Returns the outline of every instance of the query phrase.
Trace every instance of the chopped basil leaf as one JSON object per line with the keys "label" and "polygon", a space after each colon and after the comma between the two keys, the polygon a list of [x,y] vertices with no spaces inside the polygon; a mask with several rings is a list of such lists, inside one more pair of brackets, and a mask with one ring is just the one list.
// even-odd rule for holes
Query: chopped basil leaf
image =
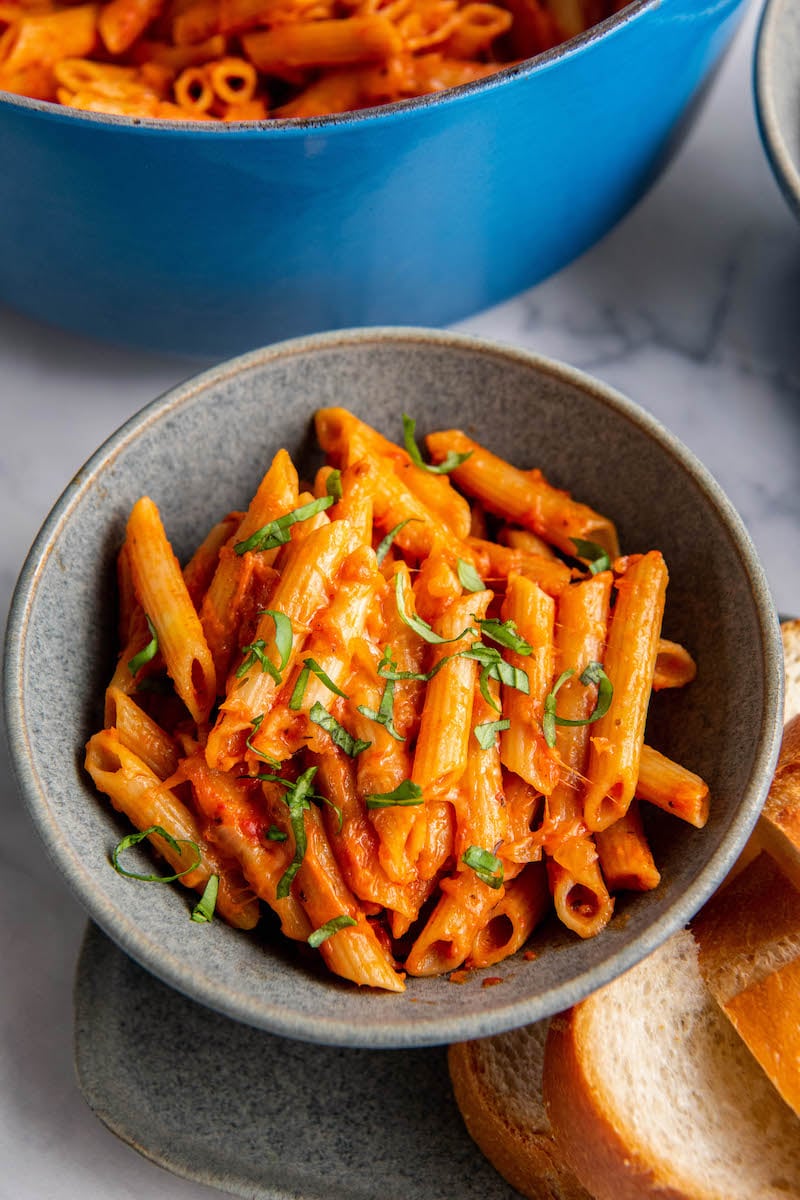
{"label": "chopped basil leaf", "polygon": [[235,544],[234,549],[239,556],[247,552],[256,552],[274,549],[289,542],[291,526],[310,518],[332,506],[334,502],[333,496],[327,495],[310,502],[266,524],[245,540]]}
{"label": "chopped basil leaf", "polygon": [[323,942],[343,928],[354,926],[358,923],[349,915],[343,914],[330,920],[310,934],[307,940],[309,945],[317,949]]}
{"label": "chopped basil leaf", "polygon": [[219,886],[219,875],[210,875],[200,900],[193,909],[191,915],[191,920],[200,923],[206,923],[211,922],[215,909]]}
{"label": "chopped basil leaf", "polygon": [[326,494],[335,501],[341,500],[343,496],[343,492],[341,478],[341,471],[338,469],[333,469],[326,478]]}
{"label": "chopped basil leaf", "polygon": [[288,836],[285,832],[281,831],[278,827],[272,824],[267,831],[265,837],[269,840],[275,842],[283,842],[287,840]]}
{"label": "chopped basil leaf", "polygon": [[498,889],[502,886],[504,879],[504,871],[502,862],[494,855],[485,849],[471,845],[462,856],[462,861],[469,867],[474,870],[479,879],[493,889]]}
{"label": "chopped basil leaf", "polygon": [[484,584],[474,565],[461,558],[457,558],[457,572],[460,583],[465,590],[472,593],[484,590]]}
{"label": "chopped basil leaf", "polygon": [[243,660],[235,674],[237,679],[241,678],[258,662],[261,666],[262,673],[269,673],[277,684],[281,684],[281,675],[279,670],[271,661],[266,654],[266,643],[262,638],[257,640],[241,648]]}
{"label": "chopped basil leaf", "polygon": [[147,625],[151,635],[151,639],[143,649],[128,661],[128,669],[132,675],[136,675],[139,669],[154,658],[158,650],[158,638],[156,630],[149,617],[145,614]]}
{"label": "chopped basil leaf", "polygon": [[258,616],[268,615],[272,617],[275,627],[275,643],[280,659],[278,670],[281,674],[288,663],[291,654],[293,642],[293,630],[291,621],[287,615],[281,612],[269,609],[259,610]]}
{"label": "chopped basil leaf", "polygon": [[597,701],[593,711],[586,719],[569,719],[556,716],[556,694],[563,683],[576,673],[571,669],[562,673],[551,691],[545,699],[544,714],[542,726],[546,744],[553,748],[556,742],[555,729],[556,725],[578,727],[590,724],[598,720],[607,713],[613,698],[613,685],[599,662],[594,661],[589,663],[580,676],[580,682],[585,686],[598,685]]}
{"label": "chopped basil leaf", "polygon": [[409,780],[405,780],[391,792],[372,794],[366,797],[366,809],[380,809],[395,806],[416,806],[424,803],[422,788]]}
{"label": "chopped basil leaf", "polygon": [[431,644],[447,644],[459,641],[472,631],[469,626],[460,634],[451,638],[443,638],[432,629],[430,625],[416,614],[408,614],[405,603],[405,595],[403,577],[399,572],[395,577],[395,590],[398,613],[404,623],[408,626],[427,642]]}
{"label": "chopped basil leaf", "polygon": [[485,645],[479,642],[461,653],[463,657],[479,662],[482,668],[479,678],[479,687],[484,700],[499,713],[501,709],[492,696],[488,684],[492,679],[529,695],[530,689],[529,679],[526,672],[507,663],[496,648]]}
{"label": "chopped basil leaf", "polygon": [[371,743],[353,737],[319,702],[315,702],[308,714],[311,721],[330,734],[333,743],[351,757],[354,757],[369,747]]}
{"label": "chopped basil leaf", "polygon": [[378,674],[389,680],[416,680],[426,682],[430,681],[446,663],[459,656],[459,654],[443,656],[429,672],[396,671],[396,664],[391,655],[391,649],[387,646],[377,667]]}
{"label": "chopped basil leaf", "polygon": [[291,885],[301,865],[306,852],[307,842],[305,828],[305,812],[310,806],[311,785],[317,770],[317,767],[311,767],[299,777],[295,784],[288,789],[284,797],[289,809],[290,822],[295,842],[295,853],[292,861],[277,885],[276,894],[279,899],[286,898],[290,893]]}
{"label": "chopped basil leaf", "polygon": [[516,632],[516,624],[511,620],[503,622],[493,618],[483,618],[478,620],[482,635],[502,646],[506,647],[519,654],[525,656],[532,654],[533,649],[531,645]]}
{"label": "chopped basil leaf", "polygon": [[611,560],[608,551],[597,543],[573,537],[571,540],[576,550],[576,556],[582,559],[589,560],[589,572],[594,575],[611,567]]}
{"label": "chopped basil leaf", "polygon": [[304,665],[298,676],[288,704],[290,709],[297,712],[302,706],[303,698],[310,674],[312,671],[330,691],[340,697],[347,699],[347,694],[340,689],[313,658],[304,658]]}
{"label": "chopped basil leaf", "polygon": [[280,762],[271,756],[263,752],[253,745],[252,739],[257,733],[264,719],[265,714],[263,713],[253,718],[251,723],[252,727],[252,733],[247,737],[245,745],[250,751],[266,761],[275,768],[280,768]]}
{"label": "chopped basil leaf", "polygon": [[404,741],[404,736],[400,735],[393,722],[394,687],[395,683],[393,679],[386,677],[386,682],[379,706],[377,711],[363,705],[357,706],[358,711],[371,720],[383,725],[387,731],[395,740]]}
{"label": "chopped basil leaf", "polygon": [[419,518],[407,518],[399,523],[389,531],[379,544],[376,550],[376,556],[377,564],[381,565],[395,538],[408,523],[419,520]]}
{"label": "chopped basil leaf", "polygon": [[495,746],[496,734],[510,728],[510,719],[502,719],[495,721],[478,725],[474,729],[474,734],[482,749],[487,750]]}
{"label": "chopped basil leaf", "polygon": [[413,463],[418,467],[430,473],[437,474],[448,474],[465,461],[472,455],[472,451],[461,453],[449,452],[441,464],[435,465],[428,464],[423,460],[415,439],[416,420],[403,413],[402,417],[404,436],[404,445]]}
{"label": "chopped basil leaf", "polygon": [[[118,873],[126,877],[143,881],[168,883],[174,881],[196,869],[199,865],[202,857],[200,849],[196,842],[186,839],[176,839],[161,826],[153,825],[141,831],[127,835],[121,839],[111,852],[111,864]],[[182,854],[181,845],[188,845],[196,852],[196,860],[182,871],[170,875],[140,874],[128,871],[119,865],[118,858],[121,853],[144,840],[151,834],[156,834],[163,838],[178,854]]]}

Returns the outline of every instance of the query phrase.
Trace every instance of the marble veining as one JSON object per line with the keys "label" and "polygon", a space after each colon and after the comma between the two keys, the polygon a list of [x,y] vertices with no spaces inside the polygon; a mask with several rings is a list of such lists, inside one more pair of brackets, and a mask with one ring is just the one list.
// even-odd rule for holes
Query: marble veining
{"label": "marble veining", "polygon": [[[750,65],[757,11],[751,10],[694,132],[654,191],[613,233],[564,272],[522,296],[462,323],[461,328],[564,359],[617,387],[654,413],[705,461],[743,516],[761,556],[779,609],[800,612],[800,227],[780,195],[758,141],[752,107]],[[51,869],[18,803],[3,746],[0,750],[0,952],[4,981],[0,1000],[0,1200],[30,1196],[40,1200],[202,1200],[219,1192],[172,1177],[117,1141],[92,1115],[79,1095],[72,1068],[72,977],[85,917]],[[104,347],[45,328],[0,309],[0,622],[4,622],[16,574],[42,519],[57,495],[99,442],[145,402],[197,369],[198,364]]]}

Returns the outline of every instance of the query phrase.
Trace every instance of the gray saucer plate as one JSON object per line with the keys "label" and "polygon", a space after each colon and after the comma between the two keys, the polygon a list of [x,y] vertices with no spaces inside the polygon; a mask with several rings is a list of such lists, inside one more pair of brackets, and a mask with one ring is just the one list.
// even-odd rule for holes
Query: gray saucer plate
{"label": "gray saucer plate", "polygon": [[466,1134],[450,1089],[444,1048],[374,1051],[317,1046],[281,1039],[216,1014],[166,987],[128,958],[94,926],[89,925],[78,964],[75,991],[75,1054],[79,1083],[90,1108],[119,1137],[147,1157],[176,1174],[254,1200],[453,1200],[514,1200],[517,1195],[486,1162]]}

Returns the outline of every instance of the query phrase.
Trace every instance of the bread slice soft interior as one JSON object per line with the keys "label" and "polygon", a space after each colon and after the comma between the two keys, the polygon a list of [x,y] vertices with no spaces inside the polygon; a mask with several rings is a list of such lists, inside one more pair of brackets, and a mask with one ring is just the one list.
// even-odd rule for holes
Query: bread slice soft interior
{"label": "bread slice soft interior", "polygon": [[548,1022],[544,1021],[505,1034],[453,1045],[449,1048],[448,1059],[455,1097],[468,1131],[483,1153],[512,1186],[531,1200],[592,1200],[567,1168],[554,1141],[542,1099],[542,1066]]}
{"label": "bread slice soft interior", "polygon": [[543,1080],[547,1111],[556,1139],[571,1169],[596,1200],[797,1200],[800,1195],[800,1121],[776,1092],[706,988],[699,972],[697,947],[689,931],[675,935],[649,958],[551,1023],[546,1044]]}
{"label": "bread slice soft interior", "polygon": [[782,622],[781,629],[783,646],[785,681],[784,724],[800,713],[800,620],[793,619]]}

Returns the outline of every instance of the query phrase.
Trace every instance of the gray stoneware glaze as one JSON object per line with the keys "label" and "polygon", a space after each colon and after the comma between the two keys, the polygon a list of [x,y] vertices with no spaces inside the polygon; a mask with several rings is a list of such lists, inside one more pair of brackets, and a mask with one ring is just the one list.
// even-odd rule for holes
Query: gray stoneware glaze
{"label": "gray stoneware glaze", "polygon": [[763,13],[756,44],[754,81],[757,113],[762,140],[776,178],[791,208],[800,218],[800,6],[796,0],[768,0]]}
{"label": "gray stoneware glaze", "polygon": [[[762,571],[739,517],[704,468],[670,434],[629,401],[575,370],[512,349],[456,335],[404,329],[354,331],[293,341],[249,354],[196,377],[146,408],[108,441],[71,483],[43,526],[19,581],[9,626],[6,695],[12,757],[24,797],[53,858],[97,924],[144,967],[202,1004],[271,1032],[320,1043],[377,1048],[428,1045],[499,1032],[562,1010],[631,966],[688,921],[728,871],[755,821],[778,753],[782,704],[782,663],[777,621]],[[257,933],[244,935],[217,921],[203,927],[188,920],[193,895],[176,888],[140,884],[121,877],[109,867],[109,850],[129,828],[94,791],[81,766],[84,741],[102,723],[102,693],[115,661],[114,563],[130,508],[143,492],[156,500],[179,558],[185,558],[220,514],[246,505],[275,450],[286,445],[308,473],[318,461],[311,419],[316,407],[345,404],[396,439],[402,411],[418,417],[418,432],[460,425],[519,466],[541,466],[551,481],[615,518],[626,552],[662,548],[671,572],[664,635],[687,644],[698,660],[698,679],[683,693],[660,692],[651,702],[648,741],[708,779],[713,799],[710,822],[699,832],[655,811],[646,815],[663,883],[654,893],[620,899],[615,919],[601,937],[584,942],[550,925],[533,938],[534,959],[516,957],[457,986],[445,979],[410,979],[402,996],[360,990],[327,974],[313,951],[277,939],[269,919]],[[484,989],[485,973],[503,981]]]}
{"label": "gray stoneware glaze", "polygon": [[489,1165],[467,1135],[450,1089],[445,1048],[412,1048],[403,1052],[325,1047],[282,1039],[212,1013],[161,984],[122,953],[94,926],[89,927],[80,958],[75,991],[75,1055],[79,1082],[89,1106],[110,1130],[149,1158],[177,1174],[255,1200],[456,1200],[512,1200],[519,1195]]}

